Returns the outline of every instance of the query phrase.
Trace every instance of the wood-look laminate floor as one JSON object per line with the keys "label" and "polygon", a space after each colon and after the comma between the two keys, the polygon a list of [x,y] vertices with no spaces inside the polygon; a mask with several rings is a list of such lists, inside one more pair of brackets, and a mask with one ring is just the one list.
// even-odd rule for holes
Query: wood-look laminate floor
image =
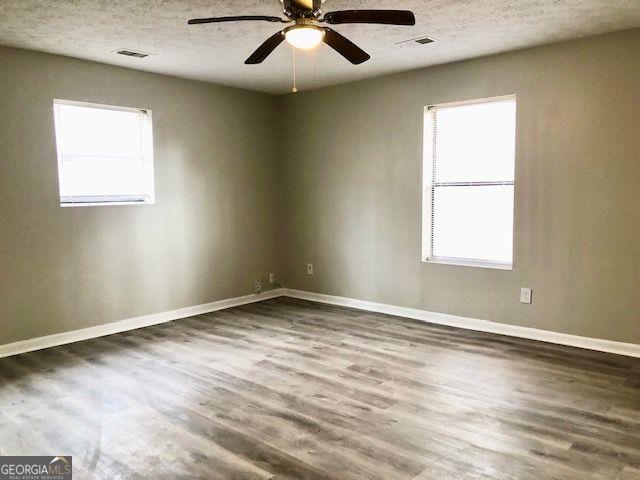
{"label": "wood-look laminate floor", "polygon": [[482,333],[429,325],[406,319],[282,298],[0,360],[0,455],[73,455],[74,478],[125,479],[399,479],[618,479],[640,479],[640,360]]}

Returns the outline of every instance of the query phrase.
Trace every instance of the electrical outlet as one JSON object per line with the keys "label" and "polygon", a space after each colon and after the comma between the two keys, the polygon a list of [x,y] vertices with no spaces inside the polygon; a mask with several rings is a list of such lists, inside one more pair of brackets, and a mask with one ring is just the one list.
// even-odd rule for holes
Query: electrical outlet
{"label": "electrical outlet", "polygon": [[530,288],[523,287],[521,288],[520,297],[520,303],[527,304],[531,304],[532,302],[532,289]]}
{"label": "electrical outlet", "polygon": [[274,273],[270,273],[269,276],[269,282],[271,285],[275,284],[275,275]]}
{"label": "electrical outlet", "polygon": [[255,278],[255,284],[254,282],[255,288],[255,293],[260,293],[262,290],[262,283],[260,275],[256,275]]}
{"label": "electrical outlet", "polygon": [[313,265],[312,263],[307,263],[306,266],[306,271],[307,275],[312,275],[314,274]]}

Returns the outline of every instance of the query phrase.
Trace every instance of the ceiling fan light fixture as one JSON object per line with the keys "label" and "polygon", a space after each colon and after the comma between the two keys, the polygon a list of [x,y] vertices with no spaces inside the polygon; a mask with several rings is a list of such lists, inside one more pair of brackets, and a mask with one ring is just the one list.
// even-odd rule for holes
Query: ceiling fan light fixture
{"label": "ceiling fan light fixture", "polygon": [[[313,49],[323,42],[355,66],[371,59],[370,55],[348,39],[329,27],[318,27],[317,22],[323,22],[331,25],[338,24],[366,24],[414,26],[416,23],[414,14],[407,10],[364,9],[346,10],[339,10],[326,13],[322,16],[322,5],[325,0],[280,0],[283,5],[283,13],[286,18],[263,15],[239,15],[219,17],[196,18],[188,20],[189,25],[226,22],[249,21],[265,21],[275,23],[288,23],[295,22],[295,24],[277,32],[269,37],[243,62],[248,65],[260,64],[285,40],[295,48],[308,50]],[[361,3],[365,0],[353,0]]]}
{"label": "ceiling fan light fixture", "polygon": [[322,28],[311,25],[292,26],[285,30],[285,38],[287,42],[296,48],[307,50],[317,47],[323,40],[325,31]]}

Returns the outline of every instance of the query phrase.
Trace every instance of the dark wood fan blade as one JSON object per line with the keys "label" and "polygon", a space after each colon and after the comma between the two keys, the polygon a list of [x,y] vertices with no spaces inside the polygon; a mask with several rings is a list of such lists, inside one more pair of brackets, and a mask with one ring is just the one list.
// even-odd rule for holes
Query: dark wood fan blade
{"label": "dark wood fan blade", "polygon": [[324,27],[325,34],[323,41],[353,64],[356,65],[360,64],[370,59],[369,55],[359,47],[342,35],[328,27]]}
{"label": "dark wood fan blade", "polygon": [[275,48],[279,46],[285,38],[283,30],[270,37],[261,45],[254,52],[244,63],[247,64],[257,64],[261,63],[272,53]]}
{"label": "dark wood fan blade", "polygon": [[217,23],[222,22],[245,21],[264,21],[280,23],[286,23],[290,21],[277,17],[273,16],[251,15],[249,16],[238,16],[216,17],[206,18],[192,19],[188,21],[188,24],[194,24]]}
{"label": "dark wood fan blade", "polygon": [[344,10],[342,11],[336,11],[325,14],[324,19],[328,24],[360,23],[402,25],[410,26],[415,25],[415,18],[412,12],[404,10]]}

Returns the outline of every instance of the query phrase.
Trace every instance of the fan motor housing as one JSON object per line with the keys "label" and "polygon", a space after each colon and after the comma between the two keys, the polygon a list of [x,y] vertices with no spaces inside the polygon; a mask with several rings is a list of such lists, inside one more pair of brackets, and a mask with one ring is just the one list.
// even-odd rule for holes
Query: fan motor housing
{"label": "fan motor housing", "polygon": [[283,4],[283,11],[286,16],[293,19],[306,18],[316,18],[320,16],[321,10],[322,0],[281,0]]}

